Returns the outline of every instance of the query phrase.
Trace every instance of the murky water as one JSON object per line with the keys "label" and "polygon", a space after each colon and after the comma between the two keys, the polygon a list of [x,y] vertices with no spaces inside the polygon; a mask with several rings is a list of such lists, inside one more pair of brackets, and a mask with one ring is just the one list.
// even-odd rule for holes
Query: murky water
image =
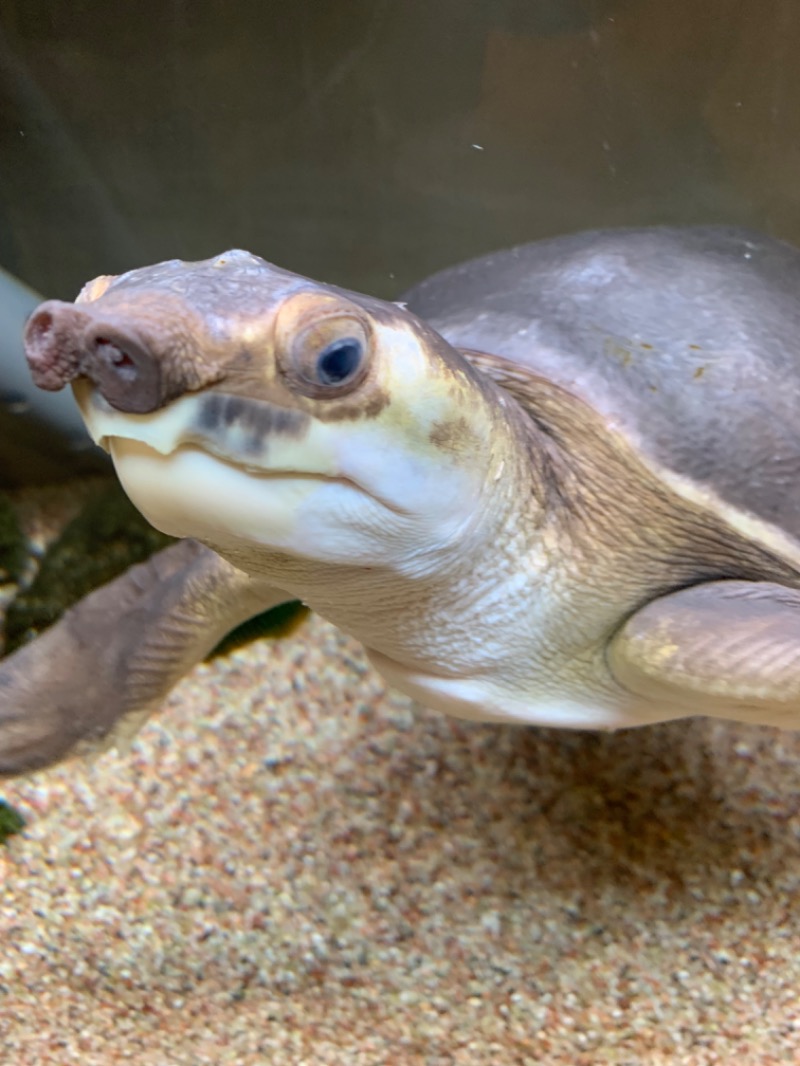
{"label": "murky water", "polygon": [[800,5],[792,0],[579,0],[403,0],[294,0],[292,4],[254,0],[140,0],[131,6],[86,0],[0,0],[0,265],[48,295],[71,296],[85,278],[166,257],[201,257],[238,244],[296,270],[388,296],[439,265],[495,247],[586,226],[739,220],[800,242]]}
{"label": "murky water", "polygon": [[[348,641],[313,619],[310,631],[257,657],[255,647],[200,671],[173,698],[169,715],[144,732],[132,756],[58,768],[7,793],[28,817],[29,832],[1,854],[5,880],[0,946],[6,1062],[52,1051],[61,1061],[106,1062],[147,1049],[163,1061],[324,1062],[386,1062],[399,1054],[432,1063],[625,1061],[764,1064],[796,1061],[800,862],[799,740],[721,723],[699,722],[607,737],[486,727],[411,711],[384,690]],[[740,222],[800,242],[800,0],[134,0],[0,0],[0,266],[46,295],[71,298],[86,278],[169,257],[199,258],[238,244],[297,271],[390,297],[434,268],[488,249],[586,227],[667,222]],[[21,439],[9,368],[20,325],[0,322],[0,482],[31,479],[43,438]]]}

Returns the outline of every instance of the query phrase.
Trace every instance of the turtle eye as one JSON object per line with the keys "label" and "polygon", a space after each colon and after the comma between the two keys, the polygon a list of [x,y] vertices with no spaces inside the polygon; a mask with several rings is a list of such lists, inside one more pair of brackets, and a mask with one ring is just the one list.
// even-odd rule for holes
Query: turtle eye
{"label": "turtle eye", "polygon": [[361,365],[365,352],[361,340],[355,337],[346,337],[329,344],[319,353],[316,364],[316,376],[318,383],[324,386],[340,386],[356,375]]}
{"label": "turtle eye", "polygon": [[357,317],[349,315],[333,315],[320,318],[291,338],[288,351],[281,360],[288,378],[305,394],[318,399],[333,398],[348,392],[361,383],[369,367],[371,347],[368,326]]}

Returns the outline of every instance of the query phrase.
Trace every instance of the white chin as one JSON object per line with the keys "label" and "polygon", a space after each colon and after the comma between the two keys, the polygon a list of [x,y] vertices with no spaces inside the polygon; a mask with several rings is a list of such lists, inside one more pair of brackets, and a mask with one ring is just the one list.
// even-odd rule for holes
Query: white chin
{"label": "white chin", "polygon": [[291,542],[299,509],[318,484],[314,478],[283,476],[255,476],[196,447],[185,446],[165,455],[140,442],[123,438],[111,438],[108,443],[119,476],[125,490],[135,505],[155,527],[170,535],[211,541],[221,547],[239,545],[244,541],[278,547]]}
{"label": "white chin", "polygon": [[[111,437],[107,441],[122,485],[134,504],[155,527],[172,536],[197,538],[220,550],[263,549],[306,559],[353,564],[373,561],[375,538],[368,530],[385,524],[383,507],[357,487],[340,479],[287,472],[264,473],[248,471],[193,446],[183,446],[165,455],[142,443],[126,438]],[[365,520],[360,533],[353,528],[352,520],[356,515]]]}

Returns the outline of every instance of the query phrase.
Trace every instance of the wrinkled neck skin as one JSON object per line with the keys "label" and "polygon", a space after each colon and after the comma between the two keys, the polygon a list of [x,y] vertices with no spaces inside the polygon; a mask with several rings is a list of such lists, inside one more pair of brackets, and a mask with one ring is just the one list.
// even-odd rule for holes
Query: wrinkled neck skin
{"label": "wrinkled neck skin", "polygon": [[[390,684],[427,707],[467,719],[569,728],[611,729],[681,716],[684,711],[646,705],[626,692],[612,679],[605,662],[605,642],[620,618],[614,587],[594,572],[598,567],[596,544],[582,536],[565,500],[564,458],[551,439],[505,390],[488,380],[479,381],[469,421],[482,426],[485,446],[472,455],[472,495],[464,502],[462,520],[454,522],[450,506],[418,523],[411,537],[399,538],[396,555],[365,566],[326,562],[246,546],[207,542],[239,568],[292,594],[364,645],[371,662]],[[381,542],[395,544],[390,533]],[[624,541],[624,528],[613,530]]]}

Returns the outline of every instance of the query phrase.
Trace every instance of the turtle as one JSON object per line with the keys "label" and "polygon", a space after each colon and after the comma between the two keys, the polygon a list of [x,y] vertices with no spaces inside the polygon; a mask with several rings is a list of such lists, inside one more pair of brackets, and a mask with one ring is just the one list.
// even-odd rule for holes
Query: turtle
{"label": "turtle", "polygon": [[238,249],[196,263],[173,260],[88,282],[74,303],[48,300],[33,312],[24,330],[27,358],[37,386],[56,390],[70,383],[92,438],[109,452],[125,490],[150,523],[181,540],[87,597],[37,640],[5,659],[0,670],[0,773],[20,774],[130,734],[188,669],[237,623],[295,598],[359,640],[385,681],[430,708],[465,718],[534,726],[610,730],[700,715],[791,728],[800,724],[800,252],[785,242],[734,226],[655,227],[595,230],[536,241],[443,269],[392,302],[311,280]]}

